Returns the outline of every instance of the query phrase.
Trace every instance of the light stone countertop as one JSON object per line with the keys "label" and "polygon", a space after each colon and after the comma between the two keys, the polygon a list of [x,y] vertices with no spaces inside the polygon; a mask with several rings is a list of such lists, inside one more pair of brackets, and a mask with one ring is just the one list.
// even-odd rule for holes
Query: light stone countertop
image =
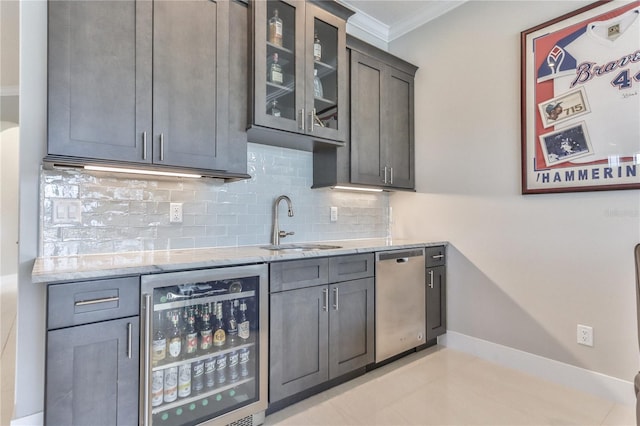
{"label": "light stone countertop", "polygon": [[191,269],[209,268],[290,260],[313,257],[321,257],[345,255],[394,249],[400,249],[430,246],[447,245],[447,242],[428,242],[404,239],[387,240],[383,238],[316,242],[318,244],[335,245],[341,247],[336,249],[309,250],[299,251],[289,250],[273,251],[254,246],[222,247],[114,253],[37,258],[32,271],[32,283],[50,283],[105,278],[119,276],[168,272]]}

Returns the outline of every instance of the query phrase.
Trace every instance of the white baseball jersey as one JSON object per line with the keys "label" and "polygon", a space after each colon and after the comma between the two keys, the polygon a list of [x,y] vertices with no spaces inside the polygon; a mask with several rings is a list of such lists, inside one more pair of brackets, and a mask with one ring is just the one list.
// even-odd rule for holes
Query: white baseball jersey
{"label": "white baseball jersey", "polygon": [[590,22],[586,27],[558,42],[554,54],[558,57],[563,57],[562,66],[550,66],[545,74],[544,69],[538,70],[539,81],[554,78],[554,97],[581,88],[585,90],[590,110],[588,114],[564,122],[555,129],[569,127],[584,120],[593,148],[593,154],[572,161],[576,162],[587,162],[606,159],[615,162],[620,157],[636,156],[640,154],[640,8],[636,8],[610,20]]}

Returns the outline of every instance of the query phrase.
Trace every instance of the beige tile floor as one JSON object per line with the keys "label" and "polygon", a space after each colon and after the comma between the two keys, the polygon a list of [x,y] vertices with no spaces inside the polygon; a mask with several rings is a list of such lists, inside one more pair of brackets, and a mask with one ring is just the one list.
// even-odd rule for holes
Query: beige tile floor
{"label": "beige tile floor", "polygon": [[9,425],[13,412],[14,403],[15,357],[15,349],[16,345],[15,340],[16,304],[16,281],[3,276],[0,283],[0,347],[1,351],[0,358],[0,426]]}
{"label": "beige tile floor", "polygon": [[413,354],[342,385],[312,397],[267,417],[266,425],[435,425],[580,425],[635,426],[635,411],[633,406],[622,405],[556,384],[510,369],[499,366],[467,354],[450,349],[436,346],[425,351]]}
{"label": "beige tile floor", "polygon": [[[427,350],[413,354],[344,384],[312,397],[267,417],[265,426],[286,425],[302,426],[323,425],[461,425],[578,425],[635,426],[635,407],[622,405],[502,367],[461,352],[437,346]],[[0,288],[0,325],[2,350],[0,367],[1,387],[0,426],[9,425],[13,410],[15,347],[15,283],[1,283]]]}

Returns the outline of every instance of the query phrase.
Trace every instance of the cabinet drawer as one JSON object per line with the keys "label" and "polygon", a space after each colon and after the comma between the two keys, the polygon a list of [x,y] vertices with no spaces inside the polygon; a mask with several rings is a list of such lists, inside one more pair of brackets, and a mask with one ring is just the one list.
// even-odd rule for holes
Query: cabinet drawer
{"label": "cabinet drawer", "polygon": [[442,266],[446,264],[445,246],[435,246],[431,247],[426,247],[426,267]]}
{"label": "cabinet drawer", "polygon": [[139,276],[119,278],[51,285],[48,288],[48,330],[100,321],[138,315],[139,311]]}
{"label": "cabinet drawer", "polygon": [[329,266],[329,262],[327,258],[314,259],[310,259],[280,262],[270,263],[270,292],[276,292],[290,290],[324,284],[328,284]]}
{"label": "cabinet drawer", "polygon": [[329,258],[329,282],[333,283],[338,282],[352,280],[374,276],[374,267],[375,257],[373,253],[365,253],[367,254],[341,256]]}

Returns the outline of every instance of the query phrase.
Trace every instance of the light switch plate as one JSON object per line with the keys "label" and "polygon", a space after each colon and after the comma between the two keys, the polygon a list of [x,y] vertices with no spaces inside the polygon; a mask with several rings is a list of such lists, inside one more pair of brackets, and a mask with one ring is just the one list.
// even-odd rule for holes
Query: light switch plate
{"label": "light switch plate", "polygon": [[75,223],[81,223],[82,213],[82,204],[80,200],[74,199],[53,199],[52,221],[54,224]]}
{"label": "light switch plate", "polygon": [[330,209],[330,221],[333,222],[337,222],[338,218],[338,207],[332,206]]}

